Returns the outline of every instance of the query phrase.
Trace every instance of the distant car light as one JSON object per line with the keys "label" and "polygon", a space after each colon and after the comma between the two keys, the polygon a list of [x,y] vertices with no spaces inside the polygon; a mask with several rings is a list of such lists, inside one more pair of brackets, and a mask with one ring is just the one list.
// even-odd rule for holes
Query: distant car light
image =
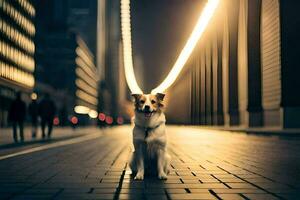
{"label": "distant car light", "polygon": [[124,121],[123,117],[118,117],[117,119],[117,123],[120,125],[121,125],[125,122]]}
{"label": "distant car light", "polygon": [[53,123],[55,126],[59,125],[60,121],[58,117],[56,117],[53,119]]}
{"label": "distant car light", "polygon": [[107,124],[111,125],[113,122],[113,118],[111,116],[107,116],[105,120]]}
{"label": "distant car light", "polygon": [[71,123],[75,125],[78,123],[78,118],[75,116],[74,115],[71,119]]}
{"label": "distant car light", "polygon": [[99,116],[98,117],[100,121],[105,121],[106,117],[107,116],[103,113],[99,113]]}

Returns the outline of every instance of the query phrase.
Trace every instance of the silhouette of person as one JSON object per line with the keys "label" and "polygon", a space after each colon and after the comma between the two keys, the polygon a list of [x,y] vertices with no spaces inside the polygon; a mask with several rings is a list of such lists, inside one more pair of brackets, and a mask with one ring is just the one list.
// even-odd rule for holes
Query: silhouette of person
{"label": "silhouette of person", "polygon": [[20,136],[20,141],[23,142],[24,142],[24,138],[23,125],[25,119],[26,113],[26,106],[25,102],[21,99],[21,92],[17,92],[16,97],[16,98],[11,104],[8,116],[8,120],[11,122],[12,122],[13,128],[13,134],[14,142],[17,143],[18,141],[18,139],[17,130],[19,126]]}
{"label": "silhouette of person", "polygon": [[51,98],[49,94],[45,94],[44,98],[43,98],[39,104],[39,114],[41,118],[42,137],[45,138],[45,132],[46,124],[48,127],[48,133],[47,135],[49,139],[51,136],[53,125],[53,120],[56,113],[56,107],[54,102]]}
{"label": "silhouette of person", "polygon": [[32,128],[32,138],[35,138],[37,133],[38,116],[39,115],[38,104],[36,99],[32,99],[32,102],[29,104],[28,109],[31,120]]}

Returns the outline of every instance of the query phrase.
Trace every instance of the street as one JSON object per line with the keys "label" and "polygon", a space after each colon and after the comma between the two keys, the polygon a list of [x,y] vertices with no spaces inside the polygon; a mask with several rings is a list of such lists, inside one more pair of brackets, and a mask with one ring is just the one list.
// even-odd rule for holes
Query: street
{"label": "street", "polygon": [[131,127],[127,126],[114,127],[100,130],[90,129],[90,133],[77,137],[51,142],[46,142],[25,149],[33,151],[26,152],[22,149],[10,150],[7,155],[12,155],[6,158],[1,153],[0,162],[0,199],[228,199],[232,200],[239,199],[297,199],[300,186],[300,137],[294,136],[285,137],[281,136],[263,136],[214,130],[188,126],[169,126],[167,130],[169,139],[169,151],[172,157],[171,166],[171,172],[166,181],[161,181],[153,177],[146,177],[144,181],[134,181],[130,176],[127,164],[131,153]]}

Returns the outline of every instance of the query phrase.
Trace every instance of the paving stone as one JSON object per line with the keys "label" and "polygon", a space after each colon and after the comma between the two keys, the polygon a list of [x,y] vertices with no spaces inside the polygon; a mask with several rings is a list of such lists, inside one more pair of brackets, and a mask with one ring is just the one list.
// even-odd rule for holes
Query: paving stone
{"label": "paving stone", "polygon": [[220,178],[221,181],[227,183],[244,183],[246,182],[242,180],[237,178]]}
{"label": "paving stone", "polygon": [[176,200],[176,199],[180,200],[187,199],[196,199],[201,200],[199,199],[203,200],[206,199],[208,200],[215,199],[217,198],[210,194],[193,194],[189,193],[191,194],[169,194],[169,195],[171,199],[175,199]]}
{"label": "paving stone", "polygon": [[256,189],[232,189],[226,188],[228,189],[213,189],[215,193],[220,194],[228,194],[243,193],[257,194],[266,193],[264,190]]}
{"label": "paving stone", "polygon": [[219,183],[220,181],[216,179],[212,178],[208,179],[204,178],[205,179],[200,178],[199,180],[203,183]]}
{"label": "paving stone", "polygon": [[183,183],[190,183],[194,184],[198,184],[201,182],[197,179],[182,179]]}
{"label": "paving stone", "polygon": [[280,199],[272,195],[268,194],[245,194],[243,195],[250,199],[257,200],[277,200]]}
{"label": "paving stone", "polygon": [[177,179],[169,179],[163,182],[166,183],[178,183],[178,184],[182,183],[180,179],[179,178]]}
{"label": "paving stone", "polygon": [[192,193],[209,193],[209,189],[199,189],[191,188],[188,190]]}
{"label": "paving stone", "polygon": [[139,194],[143,194],[144,193],[144,189],[130,188],[123,188],[120,190],[120,194],[132,194],[130,195]]}
{"label": "paving stone", "polygon": [[132,194],[134,193],[124,193],[126,194],[121,194],[119,195],[119,199],[126,200],[138,200],[145,199],[145,195],[142,193]]}
{"label": "paving stone", "polygon": [[169,193],[176,194],[184,194],[188,192],[186,190],[181,188],[182,189],[178,189],[170,188],[165,190]]}
{"label": "paving stone", "polygon": [[76,199],[89,200],[93,199],[94,200],[110,200],[114,198],[114,194],[74,194],[76,195],[68,194],[62,194],[57,196],[53,199],[57,200],[61,200],[70,199],[74,200]]}
{"label": "paving stone", "polygon": [[53,195],[51,194],[21,194],[23,195],[18,195],[12,198],[12,200],[35,200],[40,199],[38,200],[46,199],[44,200],[50,199],[48,200],[52,199]]}
{"label": "paving stone", "polygon": [[117,191],[116,190],[115,188],[94,188],[90,189],[87,193],[100,194],[113,194]]}
{"label": "paving stone", "polygon": [[283,198],[286,199],[292,200],[299,199],[300,193],[300,192],[296,192],[298,193],[293,193],[279,194],[278,195]]}
{"label": "paving stone", "polygon": [[165,190],[162,188],[148,188],[144,190],[144,193],[147,194],[165,194]]}
{"label": "paving stone", "polygon": [[291,187],[283,184],[273,183],[259,183],[255,184],[263,188],[268,190],[269,189],[276,189],[274,190],[279,189],[291,189]]}
{"label": "paving stone", "polygon": [[145,197],[147,200],[168,200],[167,196],[166,195],[162,195],[150,194],[151,195],[146,194]]}
{"label": "paving stone", "polygon": [[256,188],[256,187],[248,183],[228,183],[228,185],[232,188],[241,188],[252,189]]}
{"label": "paving stone", "polygon": [[31,188],[33,189],[29,189],[25,191],[24,190],[24,194],[29,195],[40,194],[44,194],[42,195],[46,194],[53,195],[60,191],[62,189],[54,188],[41,189]]}
{"label": "paving stone", "polygon": [[237,194],[218,194],[218,198],[219,197],[223,200],[245,200],[243,197]]}

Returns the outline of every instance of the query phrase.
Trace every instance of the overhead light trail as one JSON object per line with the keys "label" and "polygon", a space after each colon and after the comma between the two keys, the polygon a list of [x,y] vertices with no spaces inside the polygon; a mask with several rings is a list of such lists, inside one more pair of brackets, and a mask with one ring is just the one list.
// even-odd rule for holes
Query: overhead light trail
{"label": "overhead light trail", "polygon": [[125,75],[128,86],[132,93],[136,93],[139,94],[143,93],[139,86],[138,85],[135,76],[133,67],[132,50],[131,32],[130,11],[130,0],[121,0],[121,27],[123,43],[123,55],[125,71]]}
{"label": "overhead light trail", "polygon": [[[159,92],[163,92],[173,84],[182,70],[185,64],[202,35],[205,30],[217,7],[219,3],[219,0],[208,0],[208,1],[204,9],[201,13],[199,18],[193,31],[186,43],[183,49],[179,55],[176,61],[171,70],[167,76],[160,85],[151,91],[152,94],[155,94]],[[125,70],[125,74],[127,83],[132,93],[142,93],[142,91],[138,85],[134,75],[132,55],[131,27],[130,18],[130,0],[121,0],[121,24],[123,43],[124,64]]]}

